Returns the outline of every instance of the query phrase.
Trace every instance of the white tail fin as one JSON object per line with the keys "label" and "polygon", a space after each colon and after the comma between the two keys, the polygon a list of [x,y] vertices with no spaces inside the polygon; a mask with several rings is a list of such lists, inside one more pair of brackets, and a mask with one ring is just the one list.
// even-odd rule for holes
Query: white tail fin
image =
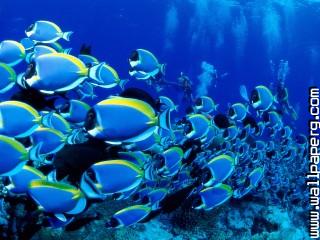
{"label": "white tail fin", "polygon": [[159,116],[159,125],[160,127],[169,131],[171,131],[171,122],[170,109],[166,109],[166,110],[162,112]]}
{"label": "white tail fin", "polygon": [[243,99],[248,102],[249,102],[249,98],[247,90],[245,86],[246,85],[241,85],[240,88],[240,94]]}
{"label": "white tail fin", "polygon": [[89,71],[88,77],[91,79],[96,81],[101,84],[104,84],[103,80],[101,80],[101,73],[103,66],[104,68],[105,62],[103,62],[90,68]]}
{"label": "white tail fin", "polygon": [[62,38],[66,40],[66,41],[70,41],[70,36],[74,33],[71,31],[67,32],[65,32],[62,34]]}

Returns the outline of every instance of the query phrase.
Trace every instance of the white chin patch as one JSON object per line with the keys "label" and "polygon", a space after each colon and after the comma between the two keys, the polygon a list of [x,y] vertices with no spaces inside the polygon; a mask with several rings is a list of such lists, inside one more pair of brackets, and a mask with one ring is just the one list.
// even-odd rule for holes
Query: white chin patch
{"label": "white chin patch", "polygon": [[30,30],[29,32],[25,32],[28,38],[29,37],[30,37],[32,33]]}
{"label": "white chin patch", "polygon": [[129,62],[131,67],[133,68],[140,64],[140,63],[139,59],[138,61],[132,61],[130,60]]}
{"label": "white chin patch", "polygon": [[257,101],[259,102],[253,103],[253,107],[256,108],[257,108],[261,105],[261,101]]}
{"label": "white chin patch", "polygon": [[100,135],[101,133],[96,127],[93,129],[88,131],[88,132],[92,137],[96,137]]}

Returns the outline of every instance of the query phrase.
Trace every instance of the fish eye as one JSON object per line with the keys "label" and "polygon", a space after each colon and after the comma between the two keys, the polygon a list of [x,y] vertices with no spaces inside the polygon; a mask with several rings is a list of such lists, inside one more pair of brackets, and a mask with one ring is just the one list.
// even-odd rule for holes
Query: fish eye
{"label": "fish eye", "polygon": [[253,90],[252,93],[251,97],[251,101],[252,103],[256,103],[260,100],[258,91],[257,90]]}
{"label": "fish eye", "polygon": [[91,168],[87,170],[87,175],[92,181],[96,183],[97,181],[95,172],[94,172]]}
{"label": "fish eye", "polygon": [[90,130],[94,128],[96,124],[96,114],[94,110],[92,108],[87,114],[86,119],[84,124],[84,128],[87,130]]}
{"label": "fish eye", "polygon": [[184,127],[184,131],[186,135],[192,132],[193,128],[191,123],[189,121],[185,123]]}
{"label": "fish eye", "polygon": [[27,29],[26,32],[32,31],[33,27],[34,29],[35,24],[31,24]]}
{"label": "fish eye", "polygon": [[37,74],[36,70],[36,66],[34,62],[31,62],[28,66],[24,76],[26,80],[27,79],[28,79]]}

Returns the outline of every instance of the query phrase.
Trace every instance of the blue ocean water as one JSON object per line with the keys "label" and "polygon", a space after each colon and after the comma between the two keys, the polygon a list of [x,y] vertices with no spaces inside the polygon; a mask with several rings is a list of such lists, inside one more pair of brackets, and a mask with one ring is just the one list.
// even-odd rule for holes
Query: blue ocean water
{"label": "blue ocean water", "polygon": [[[284,115],[285,122],[289,122],[296,133],[307,133],[309,115],[308,102],[308,91],[310,86],[319,85],[320,71],[318,65],[320,58],[320,34],[318,30],[320,26],[320,2],[315,0],[247,0],[139,0],[135,1],[123,0],[114,1],[104,0],[58,0],[50,2],[35,0],[0,0],[0,40],[11,39],[19,40],[25,37],[25,31],[30,24],[38,20],[46,20],[54,22],[65,31],[74,31],[70,42],[60,40],[64,48],[72,48],[71,54],[77,56],[83,43],[92,47],[92,55],[114,67],[117,71],[121,79],[130,79],[125,88],[136,87],[144,89],[154,97],[161,95],[170,97],[179,107],[179,116],[185,115],[184,110],[189,106],[184,102],[182,89],[168,85],[159,92],[152,86],[129,76],[129,56],[134,49],[141,48],[148,49],[158,58],[159,62],[166,64],[166,80],[176,83],[181,72],[189,76],[192,82],[192,90],[195,97],[198,93],[211,96],[214,101],[219,104],[218,112],[227,113],[230,104],[243,101],[239,92],[240,85],[244,85],[250,90],[259,85],[271,86],[276,83],[281,61],[287,61],[289,68],[285,73],[285,85],[288,89],[290,103],[298,114],[297,122]],[[274,212],[267,218],[273,224],[266,224],[271,232],[278,229],[272,225],[280,222],[279,227],[287,230],[291,214],[277,207],[284,204],[286,210],[294,206],[279,200],[269,210]],[[241,220],[245,214],[236,208],[245,208],[241,202],[231,207],[233,213],[228,215],[227,223],[234,228],[234,232],[251,224]],[[205,62],[217,69],[217,81],[201,76],[205,71],[201,65]],[[292,185],[297,176],[301,177],[306,164],[299,162],[300,171],[291,174],[284,192],[294,191]],[[120,90],[95,88],[98,98],[88,101],[93,104]],[[288,166],[284,163],[279,163],[277,168],[274,163],[273,168],[279,170],[281,177],[287,177],[283,172],[291,171],[294,165]],[[145,239],[150,239],[155,233],[151,231],[155,226],[146,223]],[[301,232],[295,232],[289,237],[280,239],[307,239]],[[189,239],[176,233],[175,237],[163,235],[162,239]],[[260,214],[264,211],[253,204],[250,214]],[[17,72],[25,71],[25,67],[17,66]],[[197,235],[194,239],[206,239]],[[302,217],[295,224],[307,224],[300,222]],[[279,216],[280,220],[276,221],[274,216]],[[70,239],[79,237],[68,235]],[[238,239],[251,239],[249,236]],[[142,239],[135,236],[130,239]],[[219,239],[212,235],[210,239]],[[255,217],[255,222],[262,220]],[[203,217],[194,216],[196,220]],[[116,239],[126,238],[112,236]],[[221,239],[237,239],[233,237]],[[260,231],[258,226],[254,231]],[[265,179],[273,176],[267,175]],[[251,221],[249,216],[246,220]]]}
{"label": "blue ocean water", "polygon": [[[281,59],[289,61],[290,71],[286,83],[289,90],[290,102],[300,110],[297,128],[306,131],[306,121],[307,111],[306,104],[308,87],[318,82],[320,72],[317,66],[320,48],[319,44],[320,36],[317,32],[319,25],[319,3],[315,1],[215,1],[206,0],[192,1],[150,0],[128,1],[100,1],[96,0],[66,1],[59,0],[49,4],[39,0],[25,1],[2,0],[1,4],[0,35],[1,39],[19,39],[24,37],[24,29],[37,19],[52,20],[65,29],[69,29],[75,32],[70,46],[75,54],[83,43],[91,45],[95,56],[115,66],[122,78],[128,78],[128,57],[132,49],[141,48],[150,49],[162,62],[167,63],[167,79],[176,80],[182,70],[189,75],[194,83],[194,89],[198,82],[197,76],[201,73],[201,62],[206,61],[214,65],[220,74],[229,73],[224,79],[219,80],[216,89],[212,85],[209,91],[214,100],[220,103],[223,110],[228,103],[239,101],[239,85],[244,84],[251,88],[258,84],[269,85],[273,78],[270,67],[270,59],[277,65]],[[166,89],[168,95],[172,96],[176,95],[175,90]],[[133,82],[129,84],[135,85],[140,83]]]}

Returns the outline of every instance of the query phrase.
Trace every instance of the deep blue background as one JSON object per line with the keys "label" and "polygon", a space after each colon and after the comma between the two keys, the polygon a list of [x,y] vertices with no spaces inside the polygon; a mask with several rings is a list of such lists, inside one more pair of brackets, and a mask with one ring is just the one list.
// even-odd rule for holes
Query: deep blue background
{"label": "deep blue background", "polygon": [[[199,39],[191,44],[191,36],[193,31],[199,29],[199,21],[191,22],[196,18],[195,4],[190,1],[176,0],[120,0],[116,1],[102,0],[60,0],[52,1],[28,0],[1,0],[0,7],[0,39],[14,39],[18,40],[24,37],[24,30],[32,23],[37,20],[49,20],[55,22],[65,31],[71,30],[75,32],[70,42],[60,41],[64,47],[73,47],[73,54],[77,54],[82,43],[92,45],[94,55],[100,60],[104,60],[116,69],[122,78],[128,78],[128,65],[127,58],[132,50],[138,48],[145,48],[153,51],[160,61],[168,64],[168,79],[174,81],[181,71],[188,73],[192,79],[196,89],[197,77],[201,72],[200,62],[205,61],[214,64],[220,73],[229,72],[228,76],[219,81],[217,88],[210,88],[210,95],[222,106],[220,110],[224,110],[229,102],[240,101],[239,86],[244,83],[250,88],[259,84],[269,85],[272,78],[269,63],[271,59],[277,64],[281,58],[289,60],[290,72],[287,81],[290,99],[294,106],[300,104],[301,110],[297,126],[301,131],[306,131],[308,115],[307,108],[307,101],[308,87],[312,84],[319,84],[320,74],[319,68],[320,50],[320,21],[318,4],[308,4],[301,1],[290,1],[297,3],[289,16],[286,6],[281,6],[270,1],[242,1],[242,7],[232,7],[229,13],[231,17],[221,26],[211,25],[216,13],[214,7],[208,12],[213,15],[203,19],[201,30],[207,28],[209,34],[204,33],[205,39]],[[263,25],[263,12],[268,10],[270,6],[274,9],[280,20],[281,43],[269,52]],[[247,20],[248,32],[242,56],[237,56],[234,36],[231,31],[233,23],[240,13],[241,8]],[[166,38],[165,29],[167,12],[172,6],[176,6],[179,24],[172,38],[172,49],[165,49]],[[216,36],[214,27],[224,35],[224,43],[219,47],[215,46]],[[163,94],[167,94],[175,98],[178,94],[173,90],[169,90]],[[220,2],[222,6],[224,1],[211,1],[207,2]],[[129,84],[136,85],[136,81]],[[261,2],[267,5],[262,7]],[[256,12],[252,9],[261,9]]]}

